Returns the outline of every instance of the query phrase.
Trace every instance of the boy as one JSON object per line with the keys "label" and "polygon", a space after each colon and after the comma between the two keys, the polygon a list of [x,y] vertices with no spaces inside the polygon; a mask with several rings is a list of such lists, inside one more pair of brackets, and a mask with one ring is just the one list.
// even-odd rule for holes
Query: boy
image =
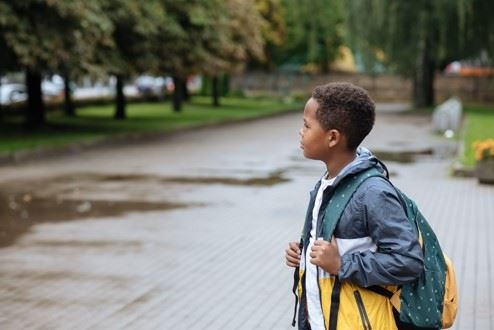
{"label": "boy", "polygon": [[335,188],[342,179],[374,166],[384,173],[385,169],[369,151],[359,145],[372,129],[375,117],[375,105],[365,90],[349,83],[332,83],[316,87],[305,106],[303,126],[300,131],[301,147],[306,158],[323,161],[327,169],[326,175],[319,181],[312,192],[306,219],[307,237],[302,237],[300,242],[290,242],[285,252],[287,266],[295,267],[299,301],[298,329],[320,330],[325,329],[396,329],[392,306],[388,298],[366,288],[385,285],[388,290],[396,290],[395,286],[414,280],[421,272],[423,267],[422,252],[415,233],[408,219],[396,191],[383,177],[372,177],[364,181],[353,195],[343,212],[336,226],[333,238],[328,242],[320,238],[325,211]]}

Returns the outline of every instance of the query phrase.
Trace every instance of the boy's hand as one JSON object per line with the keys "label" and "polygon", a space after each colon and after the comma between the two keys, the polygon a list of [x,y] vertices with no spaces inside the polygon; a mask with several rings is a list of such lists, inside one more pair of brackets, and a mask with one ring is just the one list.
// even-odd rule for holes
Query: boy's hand
{"label": "boy's hand", "polygon": [[340,256],[334,235],[330,243],[323,240],[316,240],[313,245],[311,249],[310,256],[311,257],[310,262],[320,267],[330,274],[336,275],[341,267],[341,258]]}
{"label": "boy's hand", "polygon": [[300,258],[301,252],[299,246],[299,242],[289,242],[288,247],[285,251],[286,264],[291,267],[298,267],[300,263]]}

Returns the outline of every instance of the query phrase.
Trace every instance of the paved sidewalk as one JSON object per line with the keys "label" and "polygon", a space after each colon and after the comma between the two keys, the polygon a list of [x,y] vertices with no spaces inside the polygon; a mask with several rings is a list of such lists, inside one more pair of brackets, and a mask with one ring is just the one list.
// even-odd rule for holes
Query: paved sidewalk
{"label": "paved sidewalk", "polygon": [[[28,186],[39,187],[30,192],[35,199],[37,195],[67,198],[160,201],[191,204],[189,206],[144,212],[137,210],[120,215],[91,216],[69,221],[45,222],[33,226],[11,245],[0,250],[0,329],[289,329],[293,309],[292,272],[284,265],[283,252],[287,242],[299,237],[309,191],[323,170],[320,164],[303,159],[299,150],[297,132],[301,122],[301,115],[286,115],[261,121],[175,134],[165,140],[110,150],[98,150],[20,165],[0,167],[0,186],[15,190]],[[494,329],[493,243],[494,187],[478,185],[474,179],[456,179],[448,176],[451,159],[448,155],[450,144],[430,134],[429,119],[421,117],[400,117],[386,112],[379,114],[375,129],[365,144],[375,150],[436,150],[434,155],[422,156],[413,163],[388,163],[394,182],[416,201],[435,229],[446,252],[455,263],[460,289],[460,312],[454,329]],[[121,175],[113,180],[89,181],[90,177]],[[260,185],[250,179],[273,181],[273,185]],[[277,171],[290,182],[276,181]]]}

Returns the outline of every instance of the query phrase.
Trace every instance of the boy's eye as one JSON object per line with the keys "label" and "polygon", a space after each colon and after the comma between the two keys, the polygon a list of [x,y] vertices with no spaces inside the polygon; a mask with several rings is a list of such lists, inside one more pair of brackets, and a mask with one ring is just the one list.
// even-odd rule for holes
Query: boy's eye
{"label": "boy's eye", "polygon": [[308,128],[310,127],[306,124],[308,123],[304,123],[304,127],[307,128]]}

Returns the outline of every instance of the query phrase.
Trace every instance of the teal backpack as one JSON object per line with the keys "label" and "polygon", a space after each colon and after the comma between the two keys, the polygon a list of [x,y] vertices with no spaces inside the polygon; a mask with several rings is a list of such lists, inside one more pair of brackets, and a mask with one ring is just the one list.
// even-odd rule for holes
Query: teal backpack
{"label": "teal backpack", "polygon": [[[380,286],[366,288],[388,297],[396,310],[395,315],[397,324],[428,328],[449,328],[453,323],[456,316],[458,302],[456,280],[452,263],[443,253],[437,238],[432,229],[413,201],[390,183],[396,191],[406,212],[408,219],[417,233],[422,248],[424,261],[424,269],[421,275],[412,282],[402,285],[398,291],[391,292]],[[359,186],[370,177],[382,177],[389,182],[389,178],[385,176],[376,168],[371,168],[344,179],[337,185],[335,192],[330,200],[325,214],[322,231],[323,238],[329,241],[346,206]]]}

